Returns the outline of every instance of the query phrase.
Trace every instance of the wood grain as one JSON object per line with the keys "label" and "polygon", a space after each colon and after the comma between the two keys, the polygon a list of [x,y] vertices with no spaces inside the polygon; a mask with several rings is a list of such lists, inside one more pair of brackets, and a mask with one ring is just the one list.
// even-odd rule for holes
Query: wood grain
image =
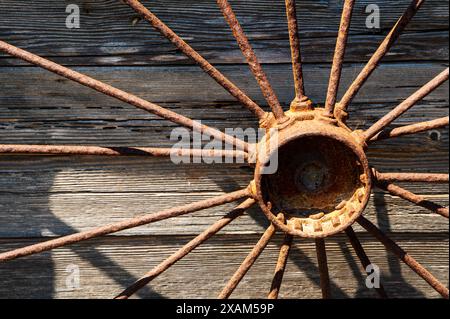
{"label": "wood grain", "polygon": [[[0,72],[3,93],[0,97],[0,139],[2,143],[29,143],[92,144],[111,146],[150,146],[155,145],[170,146],[169,137],[174,125],[157,117],[46,72],[32,68],[15,68],[7,67]],[[256,127],[257,123],[252,114],[236,103],[232,97],[199,69],[191,66],[175,66],[171,67],[85,67],[76,69],[94,77],[156,103],[220,129],[240,127]],[[351,125],[356,128],[366,128],[445,68],[443,63],[418,63],[412,64],[396,63],[382,66],[365,86],[356,100],[350,107],[353,117]],[[448,100],[447,87],[443,86],[420,103],[395,124],[441,117],[448,114]],[[304,68],[306,87],[309,97],[318,103],[322,103],[325,98],[330,66],[313,65]],[[283,105],[288,105],[294,96],[290,66],[284,65],[270,65],[265,68]],[[265,107],[264,100],[247,67],[234,65],[221,67],[222,71],[259,103]],[[362,66],[350,64],[345,68],[341,87],[343,92]]]}
{"label": "wood grain", "polygon": [[[200,200],[244,187],[252,178],[252,169],[243,165],[173,165],[169,159],[32,156],[0,156],[0,251],[126,219],[134,216]],[[1,0],[0,5],[0,39],[67,65],[156,103],[220,129],[257,127],[255,118],[196,66],[118,0],[72,0],[81,7],[81,29],[70,30],[65,27],[67,1],[51,0]],[[173,125],[168,122],[14,59],[0,54],[0,144],[73,144],[78,145],[170,147]],[[48,253],[0,265],[0,298],[110,298],[225,214],[233,205],[225,206],[131,230]],[[441,71],[448,65],[448,0],[428,0],[350,107],[352,128],[365,129]],[[137,297],[146,298],[212,298],[216,296],[256,242],[268,222],[258,209],[253,209],[155,281]],[[208,0],[157,0],[143,2],[196,49],[263,107],[267,106],[215,2]],[[388,233],[448,286],[448,220],[376,189],[364,214]],[[284,107],[288,106],[294,95],[287,27],[283,1],[261,0],[231,0],[232,4]],[[324,102],[340,15],[339,0],[306,0],[297,2],[307,95],[320,105]],[[383,172],[448,172],[449,129],[440,130],[374,143],[369,150],[370,163]],[[381,30],[368,30],[365,25],[365,8],[372,0],[357,1],[344,67],[340,96],[351,82],[411,0],[376,0],[381,10]],[[430,287],[359,228],[355,227],[369,256],[383,271],[382,279],[389,296],[397,298],[439,297]],[[376,297],[375,293],[365,288],[364,277],[345,237],[340,235],[327,240],[333,297]],[[313,242],[296,239],[281,290],[281,298],[320,298],[319,278]],[[241,298],[259,298],[267,296],[282,238],[281,234],[268,247],[233,296]],[[444,85],[395,122],[392,128],[449,115],[448,85]],[[448,205],[448,186],[405,183],[404,187],[443,205]],[[66,282],[69,265],[80,267],[81,289],[67,289]]]}
{"label": "wood grain", "polygon": [[[59,0],[29,0],[25,8],[18,0],[3,0],[0,7],[3,14],[0,18],[0,38],[41,55],[55,57],[58,62],[74,65],[144,65],[183,63],[190,63],[151,27],[137,18],[132,10],[119,1],[101,0],[75,0],[69,3],[79,4],[81,11],[81,29],[66,29],[65,24],[67,3]],[[160,0],[142,2],[203,55],[215,63],[244,63],[243,58],[215,2],[207,0]],[[290,53],[284,3],[270,0],[235,0],[231,4],[263,63],[290,63]],[[396,61],[429,60],[448,61],[448,1],[429,0],[413,20],[406,33],[387,59]],[[333,54],[340,16],[340,2],[336,0],[307,0],[297,4],[304,62],[330,62]],[[365,62],[409,4],[411,0],[377,0],[381,13],[381,29],[367,29],[365,8],[374,0],[363,0],[356,3],[346,60],[356,62]],[[0,65],[15,65],[19,62],[12,59],[0,59]]]}
{"label": "wood grain", "polygon": [[[19,260],[0,266],[0,297],[43,298],[53,297],[62,298],[111,298],[126,285],[131,283],[175,251],[193,237],[171,236],[151,237],[111,237]],[[215,298],[251,249],[260,236],[242,234],[238,236],[219,236],[211,239],[159,277],[137,296],[143,298]],[[382,282],[391,298],[438,298],[437,293],[407,267],[403,265],[392,254],[386,254],[383,246],[367,236],[361,236],[362,244],[373,263],[380,267]],[[376,293],[365,287],[365,277],[349,243],[342,235],[327,240],[327,244],[332,292],[334,298],[358,297],[363,298],[376,298]],[[319,278],[313,241],[296,239],[293,245],[280,294],[280,298],[320,298]],[[448,284],[448,269],[442,262],[448,259],[448,235],[423,235],[412,238],[408,235],[394,235],[394,239],[406,250],[443,282]],[[282,238],[279,234],[268,246],[231,297],[237,298],[265,298],[269,290]],[[80,272],[80,289],[68,289],[66,281],[73,266],[78,267]],[[33,243],[33,240],[16,240],[0,240],[0,251]]]}

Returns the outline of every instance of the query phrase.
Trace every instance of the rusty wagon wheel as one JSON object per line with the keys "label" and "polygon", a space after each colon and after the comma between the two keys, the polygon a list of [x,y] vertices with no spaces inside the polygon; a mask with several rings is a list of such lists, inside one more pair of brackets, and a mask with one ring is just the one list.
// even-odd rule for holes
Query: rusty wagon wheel
{"label": "rusty wagon wheel", "polygon": [[[288,112],[284,111],[233,11],[227,0],[216,0],[272,111],[266,112],[137,0],[124,0],[127,4],[223,87],[259,119],[260,127],[269,134],[257,144],[252,144],[205,125],[198,125],[195,121],[99,81],[1,41],[0,49],[6,53],[178,124],[208,135],[234,146],[232,151],[176,150],[161,148],[111,148],[84,146],[14,145],[0,145],[0,154],[47,154],[117,156],[133,155],[148,156],[169,156],[175,152],[179,155],[245,159],[254,170],[254,179],[247,188],[206,200],[130,219],[0,254],[0,263],[170,218],[244,199],[241,204],[115,297],[125,300],[256,204],[272,223],[218,296],[228,299],[277,231],[285,234],[268,297],[277,299],[291,246],[295,237],[308,238],[315,240],[320,276],[320,284],[324,298],[331,297],[325,241],[326,237],[345,232],[364,268],[371,263],[352,227],[355,222],[359,224],[421,277],[444,298],[449,298],[449,289],[378,228],[363,216],[373,187],[377,187],[391,194],[448,218],[448,208],[441,206],[396,185],[397,182],[448,183],[449,174],[393,173],[380,172],[369,164],[366,153],[371,144],[382,140],[444,127],[449,124],[449,116],[389,130],[389,125],[449,78],[449,68],[443,71],[366,130],[353,130],[347,126],[348,107],[361,88],[422,5],[425,0],[413,0],[341,99],[337,102],[337,95],[355,0],[345,0],[325,104],[322,108],[308,98],[304,89],[295,0],[285,0],[296,94]],[[274,158],[279,162],[277,172],[266,172],[267,168]],[[380,297],[388,297],[381,285],[377,290]]]}

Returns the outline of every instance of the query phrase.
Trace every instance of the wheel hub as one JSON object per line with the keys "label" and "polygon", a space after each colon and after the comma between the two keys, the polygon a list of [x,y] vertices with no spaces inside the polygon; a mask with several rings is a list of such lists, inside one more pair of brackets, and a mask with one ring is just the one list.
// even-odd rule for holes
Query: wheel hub
{"label": "wheel hub", "polygon": [[[303,237],[323,238],[344,230],[358,218],[366,207],[371,191],[371,175],[366,155],[358,137],[340,123],[323,117],[323,109],[289,114],[291,121],[279,128],[260,143],[258,160],[255,172],[255,194],[264,213],[276,226],[285,232]],[[286,219],[282,221],[275,217],[282,212]],[[277,166],[277,170],[268,172],[267,167],[272,167]]]}

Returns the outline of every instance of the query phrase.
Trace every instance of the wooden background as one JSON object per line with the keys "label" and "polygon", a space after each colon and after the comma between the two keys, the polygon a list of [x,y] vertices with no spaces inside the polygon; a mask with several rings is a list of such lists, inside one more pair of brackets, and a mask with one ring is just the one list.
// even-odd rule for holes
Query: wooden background
{"label": "wooden background", "polygon": [[[257,124],[251,114],[133,13],[131,9],[116,0],[63,1],[59,0],[0,0],[0,39],[74,68],[120,88],[221,129],[228,127],[253,127]],[[0,156],[0,252],[22,246],[166,208],[207,198],[246,186],[252,177],[250,169],[236,165],[173,165],[167,159],[132,158]],[[110,146],[171,146],[170,132],[175,126],[161,119],[11,58],[0,55],[0,143],[84,144]],[[234,206],[226,205],[190,215],[0,265],[0,298],[110,298],[160,262]],[[351,106],[351,127],[366,128],[446,67],[448,59],[448,1],[428,0],[394,48]],[[148,298],[214,298],[259,238],[267,223],[261,212],[256,209],[233,223],[218,235],[161,276],[137,296]],[[264,107],[265,102],[213,0],[155,0],[144,2],[170,26]],[[448,220],[376,190],[365,215],[387,232],[443,282],[449,284]],[[259,56],[281,101],[286,105],[294,98],[283,0],[232,0],[232,4]],[[323,103],[340,15],[340,0],[298,0],[307,94],[316,102]],[[370,149],[370,163],[384,171],[448,172],[448,133],[448,129],[378,143]],[[410,0],[361,0],[356,5],[342,85],[345,89],[406,7]],[[437,293],[373,239],[357,228],[368,254],[382,270],[382,279],[391,297],[438,297]],[[365,287],[363,273],[345,236],[327,238],[333,293],[335,297],[374,297],[375,293]],[[281,296],[287,298],[320,298],[319,280],[313,241],[297,239],[289,261]],[[263,298],[268,291],[280,243],[280,235],[269,246],[235,292],[234,297]],[[448,115],[448,89],[446,85],[428,97],[394,124],[398,126]],[[443,185],[408,184],[406,188],[427,196],[444,205],[448,204],[448,187]],[[65,29],[66,4],[77,3],[82,11],[80,30]],[[365,6],[377,3],[381,10],[381,30],[368,30],[365,25]],[[80,289],[71,289],[65,284],[72,264],[80,268]]]}

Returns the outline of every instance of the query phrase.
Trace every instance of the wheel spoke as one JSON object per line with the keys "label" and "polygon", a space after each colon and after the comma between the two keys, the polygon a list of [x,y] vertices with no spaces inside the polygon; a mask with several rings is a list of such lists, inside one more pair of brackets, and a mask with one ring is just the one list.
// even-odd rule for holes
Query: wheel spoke
{"label": "wheel spoke", "polygon": [[13,56],[52,72],[99,92],[117,99],[141,109],[145,110],[175,123],[201,132],[214,137],[239,148],[247,151],[249,147],[248,143],[228,135],[208,126],[201,124],[181,115],[155,104],[142,99],[136,96],[111,86],[107,84],[48,60],[16,47],[0,40],[0,51],[3,51]]}
{"label": "wheel spoke", "polygon": [[241,151],[188,149],[178,148],[157,148],[135,147],[108,147],[86,146],[49,145],[6,145],[0,144],[0,154],[30,154],[53,155],[83,155],[106,156],[143,156],[166,157],[175,156],[184,157],[215,158],[219,158],[248,159],[248,154]]}
{"label": "wheel spoke", "polygon": [[392,252],[401,260],[415,272],[421,277],[432,287],[445,298],[449,299],[449,291],[446,286],[437,280],[434,276],[412,257],[379,229],[371,222],[364,217],[360,216],[357,222],[382,243],[386,248]]}
{"label": "wheel spoke", "polygon": [[[372,264],[363,247],[352,227],[351,226],[346,229],[346,233],[352,246],[356,253],[361,263],[365,273],[367,268],[367,267]],[[388,298],[388,297],[383,286],[384,285],[380,285],[376,290],[379,296],[384,299]]]}
{"label": "wheel spoke", "polygon": [[288,22],[288,27],[292,62],[293,74],[295,90],[295,98],[291,104],[291,108],[300,109],[312,109],[312,104],[309,100],[305,94],[303,75],[302,64],[301,50],[296,7],[296,0],[285,0],[287,18]]}
{"label": "wheel spoke", "polygon": [[370,127],[367,131],[364,132],[364,137],[366,141],[370,140],[389,125],[395,120],[407,111],[425,97],[431,93],[446,81],[448,80],[449,76],[449,67],[425,85],[387,114]]}
{"label": "wheel spoke", "polygon": [[378,182],[376,186],[388,192],[392,195],[397,196],[401,198],[433,212],[443,216],[449,219],[449,208],[448,208],[427,200],[423,197],[415,194],[400,187],[392,183],[388,183]]}
{"label": "wheel spoke", "polygon": [[251,45],[236,17],[236,16],[227,0],[217,0],[217,3],[221,10],[227,22],[230,26],[239,46],[249,65],[251,70],[255,77],[261,89],[263,94],[272,110],[274,115],[277,120],[282,121],[286,119],[283,110],[275,93]]}
{"label": "wheel spoke", "polygon": [[60,247],[76,243],[128,229],[144,225],[202,210],[232,202],[247,197],[251,196],[249,188],[248,188],[190,204],[162,211],[154,214],[150,214],[130,219],[120,222],[96,228],[92,230],[78,233],[72,235],[66,236],[7,252],[0,254],[0,262],[6,261],[39,253]]}
{"label": "wheel spoke", "polygon": [[159,32],[176,46],[178,49],[195,62],[210,76],[220,85],[224,88],[247,108],[251,111],[261,120],[265,118],[266,112],[262,109],[242,91],[204,58],[189,45],[157,17],[137,0],[124,0],[128,5],[147,21]]}
{"label": "wheel spoke", "polygon": [[282,245],[280,251],[279,256],[275,270],[274,277],[272,283],[270,292],[267,299],[278,299],[279,293],[287,263],[288,258],[291,248],[293,240],[293,235],[286,234]]}
{"label": "wheel spoke", "polygon": [[329,275],[327,256],[326,251],[326,247],[324,239],[316,239],[315,242],[319,269],[320,277],[320,283],[322,294],[323,299],[327,299],[331,298],[330,280]]}
{"label": "wheel spoke", "polygon": [[398,38],[424,2],[426,0],[413,0],[407,9],[384,40],[361,72],[351,85],[339,103],[338,108],[343,111],[346,112],[349,105],[364,84],[379,64],[381,60],[388,52]]}
{"label": "wheel spoke", "polygon": [[245,259],[238,269],[234,274],[220,294],[219,293],[218,299],[225,299],[229,298],[232,293],[256,261],[265,248],[268,244],[270,240],[276,232],[276,227],[272,224],[268,228],[255,246],[250,253]]}
{"label": "wheel spoke", "polygon": [[413,134],[427,131],[440,128],[445,127],[449,125],[449,116],[429,121],[421,122],[409,125],[404,126],[390,130],[385,130],[374,136],[371,141],[383,140],[384,139],[393,138],[410,134]]}
{"label": "wheel spoke", "polygon": [[342,70],[350,27],[355,0],[346,0],[344,4],[340,26],[333,61],[329,83],[326,101],[325,110],[325,116],[330,117],[334,117],[334,110],[341,77]]}
{"label": "wheel spoke", "polygon": [[449,183],[449,174],[443,174],[421,173],[381,173],[374,169],[373,170],[373,175],[377,181],[382,183],[403,182],[416,182],[439,183]]}
{"label": "wheel spoke", "polygon": [[255,204],[255,200],[251,199],[248,199],[237,207],[235,209],[218,221],[188,243],[153,269],[140,279],[117,296],[116,299],[127,299],[145,286],[191,252],[196,248],[205,242],[238,217]]}

